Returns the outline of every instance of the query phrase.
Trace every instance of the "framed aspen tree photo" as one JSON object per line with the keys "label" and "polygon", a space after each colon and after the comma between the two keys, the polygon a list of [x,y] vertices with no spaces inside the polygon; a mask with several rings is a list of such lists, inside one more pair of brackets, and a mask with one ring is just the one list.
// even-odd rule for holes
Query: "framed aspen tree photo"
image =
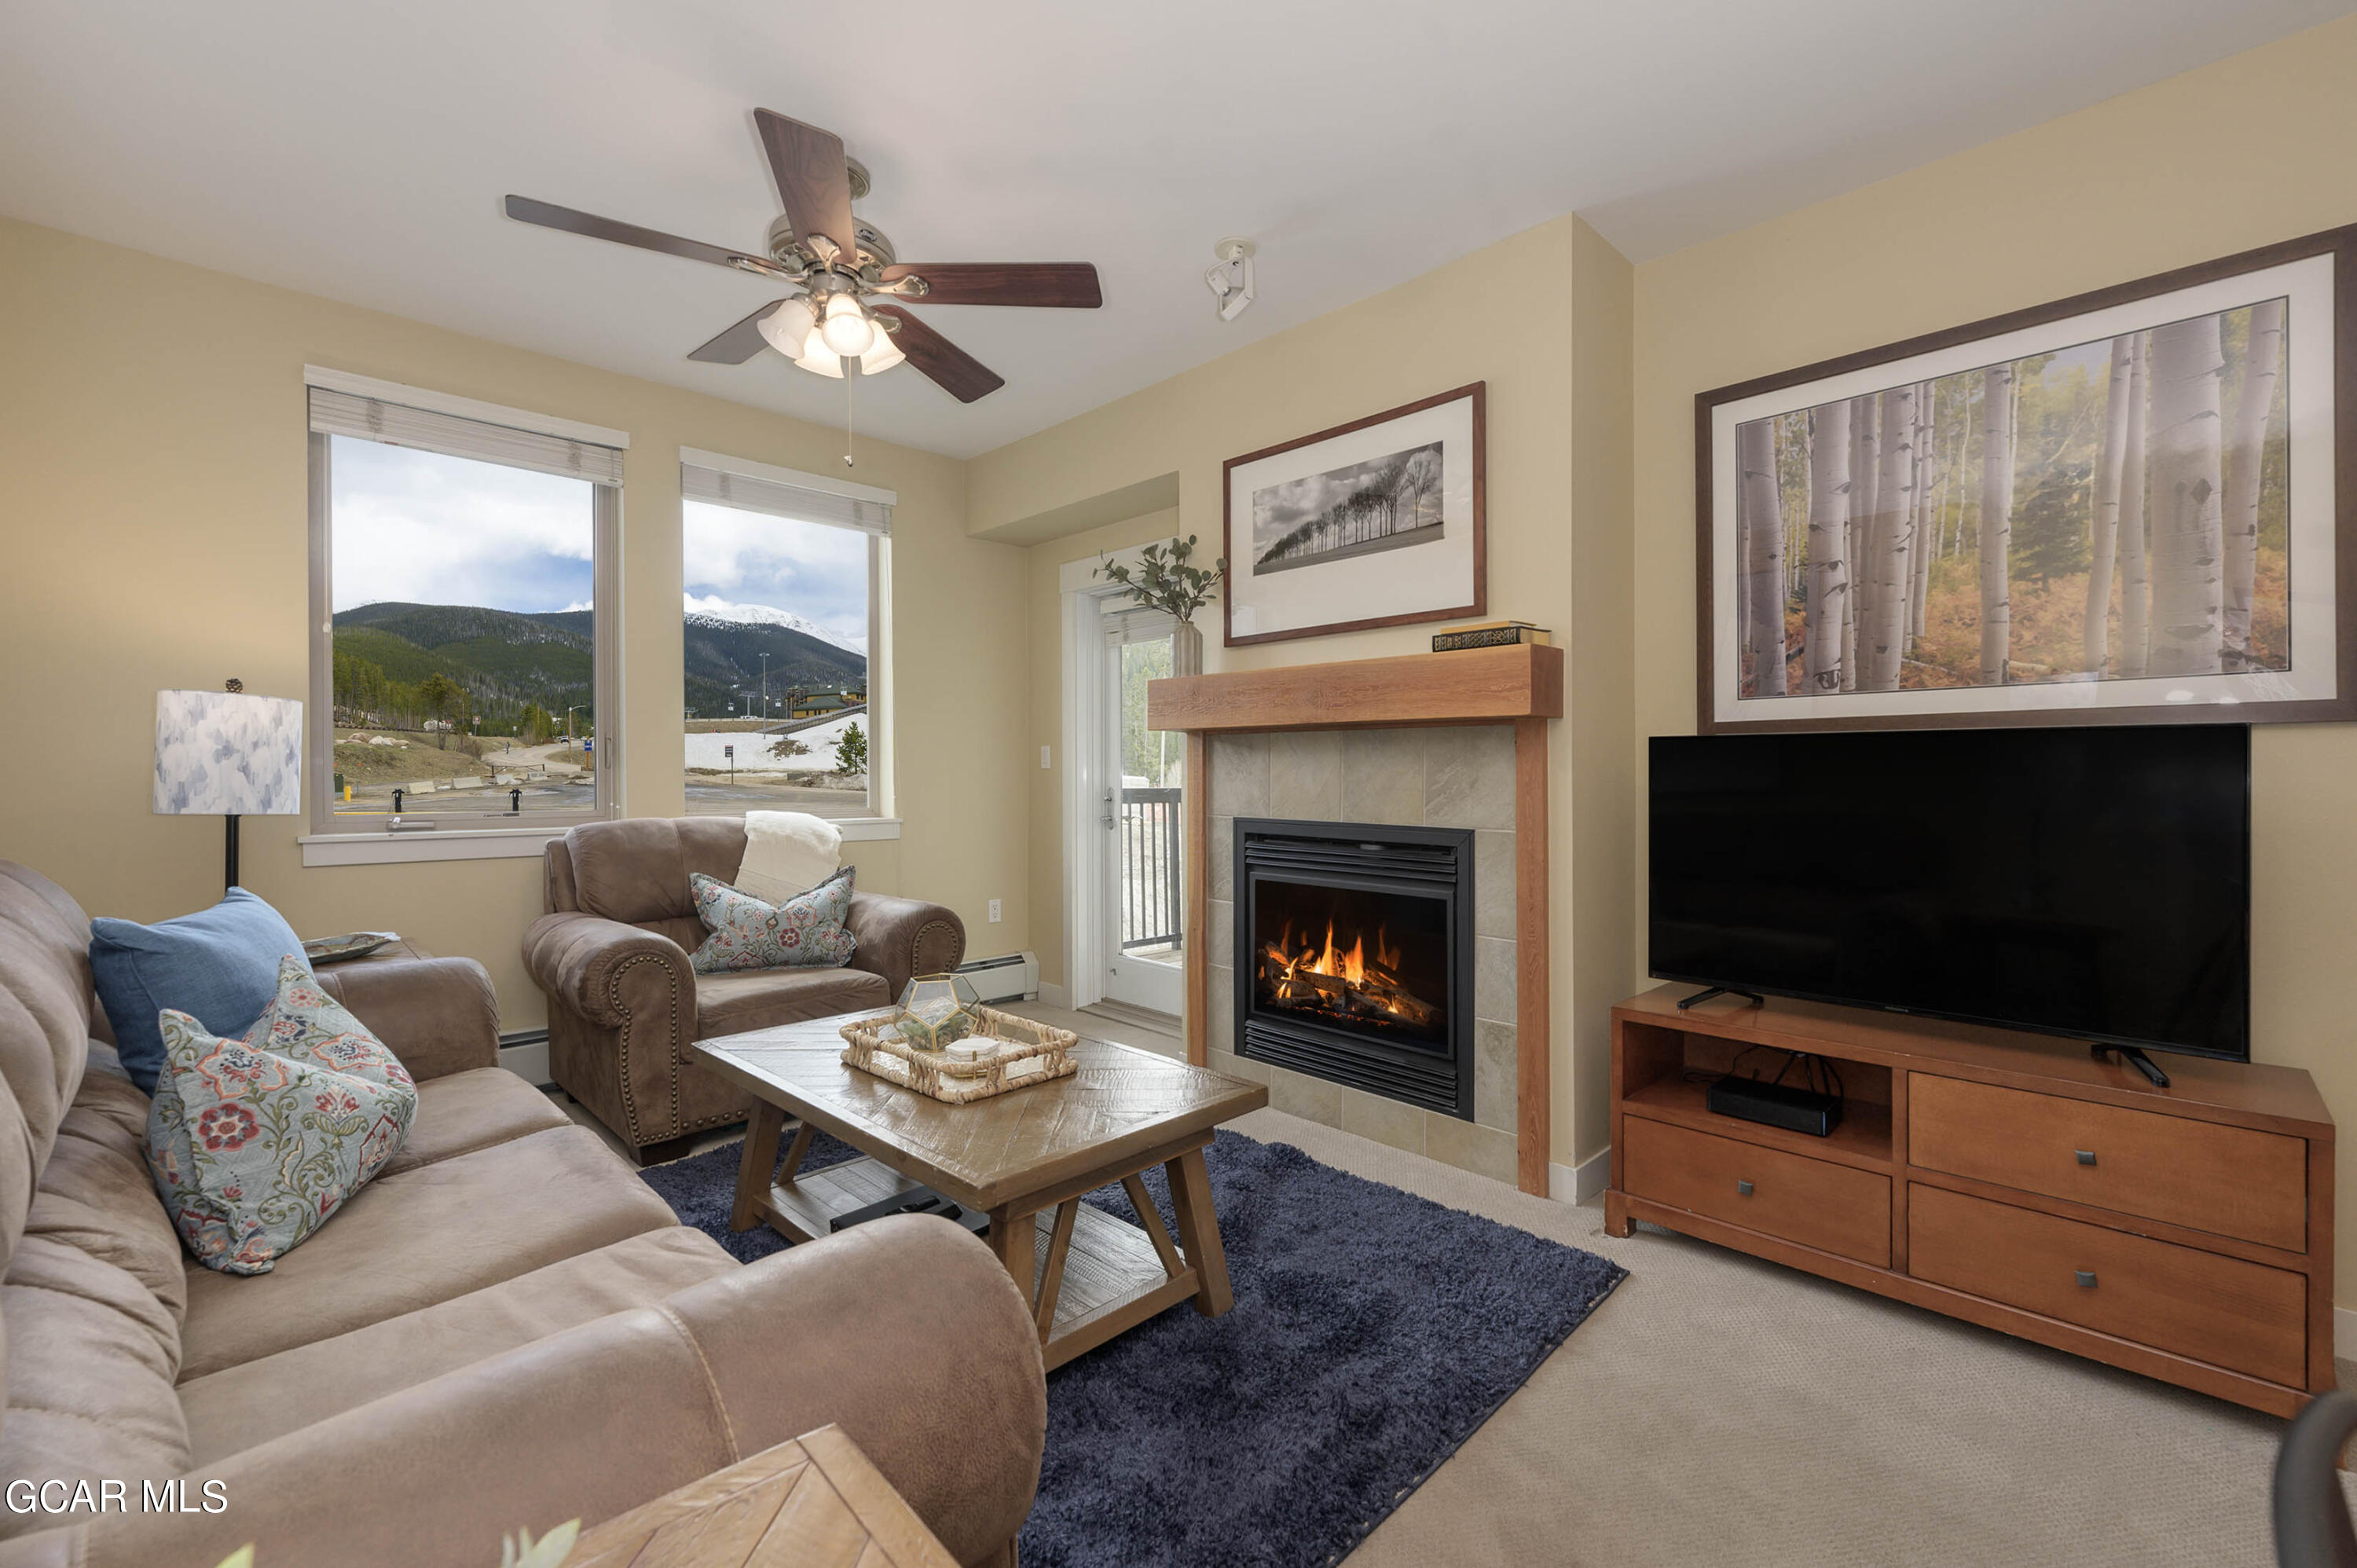
{"label": "framed aspen tree photo", "polygon": [[1699,715],[1701,731],[2357,718],[2357,226],[2309,237],[1711,392],[1697,397]]}

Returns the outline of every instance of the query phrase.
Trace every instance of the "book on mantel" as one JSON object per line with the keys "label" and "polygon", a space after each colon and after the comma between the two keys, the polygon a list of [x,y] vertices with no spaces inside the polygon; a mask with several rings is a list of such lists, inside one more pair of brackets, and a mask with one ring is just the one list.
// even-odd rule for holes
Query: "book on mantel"
{"label": "book on mantel", "polygon": [[1501,620],[1454,628],[1432,634],[1432,650],[1437,652],[1520,645],[1551,645],[1552,639],[1550,630],[1527,622],[1516,620]]}

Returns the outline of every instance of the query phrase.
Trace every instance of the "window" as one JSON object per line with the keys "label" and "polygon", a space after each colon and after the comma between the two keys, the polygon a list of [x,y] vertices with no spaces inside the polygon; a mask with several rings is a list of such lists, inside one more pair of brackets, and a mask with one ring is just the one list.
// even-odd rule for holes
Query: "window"
{"label": "window", "polygon": [[613,721],[621,455],[619,435],[328,372],[315,372],[309,393],[314,615],[310,774],[316,830],[328,834],[544,828],[614,814],[619,734]]}
{"label": "window", "polygon": [[884,812],[882,628],[892,493],[710,454],[683,453],[683,558],[686,801],[690,814],[736,814],[753,808],[795,810],[834,818],[877,817]]}

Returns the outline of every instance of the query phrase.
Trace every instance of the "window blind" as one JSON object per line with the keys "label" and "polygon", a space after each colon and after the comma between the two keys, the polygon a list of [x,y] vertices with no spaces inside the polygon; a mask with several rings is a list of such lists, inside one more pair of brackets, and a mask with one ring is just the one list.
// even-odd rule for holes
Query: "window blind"
{"label": "window blind", "polygon": [[1107,642],[1120,647],[1137,642],[1161,640],[1172,636],[1177,625],[1175,618],[1160,610],[1146,607],[1135,607],[1117,610],[1108,608],[1100,613]]}
{"label": "window blind", "polygon": [[683,461],[682,465],[683,498],[791,519],[852,528],[876,536],[889,537],[892,510],[890,504]]}
{"label": "window blind", "polygon": [[616,486],[622,482],[624,453],[620,448],[409,406],[369,396],[312,385],[309,390],[309,428],[315,433],[350,436]]}

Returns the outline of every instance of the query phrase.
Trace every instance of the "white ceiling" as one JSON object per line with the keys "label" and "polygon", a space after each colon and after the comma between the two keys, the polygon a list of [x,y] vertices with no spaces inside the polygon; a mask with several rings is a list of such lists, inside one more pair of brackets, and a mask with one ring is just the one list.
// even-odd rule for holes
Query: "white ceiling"
{"label": "white ceiling", "polygon": [[[2357,0],[2005,0],[1895,6],[1887,0],[1477,0],[1225,5],[1083,0],[813,7],[773,0],[399,0],[398,4],[0,0],[0,212],[826,424],[842,419],[845,391],[766,354],[743,368],[691,363],[686,351],[780,292],[754,277],[507,221],[499,199],[510,191],[754,252],[779,207],[750,122],[757,103],[837,131],[877,181],[861,209],[912,260],[1089,260],[1101,269],[1106,306],[1092,313],[930,306],[927,319],[1006,378],[1005,390],[963,406],[905,367],[857,387],[860,429],[957,456],[983,452],[1571,209],[1641,261],[2357,9]],[[1201,277],[1214,240],[1236,232],[1258,239],[1260,302],[1235,325],[1219,323]],[[836,17],[856,49],[830,49]]]}

